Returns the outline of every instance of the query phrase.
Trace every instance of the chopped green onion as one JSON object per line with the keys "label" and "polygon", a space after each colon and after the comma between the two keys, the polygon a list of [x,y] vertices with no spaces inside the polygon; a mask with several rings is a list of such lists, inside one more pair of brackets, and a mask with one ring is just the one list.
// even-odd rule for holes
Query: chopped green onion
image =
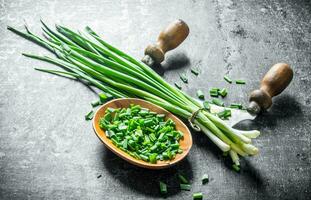
{"label": "chopped green onion", "polygon": [[204,99],[204,93],[200,90],[198,90],[197,93],[196,93],[198,98],[200,99]]}
{"label": "chopped green onion", "polygon": [[235,80],[236,84],[245,84],[247,83],[243,80],[236,80],[236,82]]}
{"label": "chopped green onion", "polygon": [[118,146],[119,148],[120,144],[117,140],[118,139],[112,138],[111,139],[112,143],[117,146]]}
{"label": "chopped green onion", "polygon": [[232,167],[234,171],[239,172],[240,171],[240,167],[238,165],[234,164],[233,163]]}
{"label": "chopped green onion", "polygon": [[160,181],[159,184],[161,194],[167,194],[167,186],[164,182]]}
{"label": "chopped green onion", "polygon": [[149,157],[150,163],[151,163],[155,164],[157,161],[157,155],[159,154],[156,153],[152,153],[154,154],[150,154]]}
{"label": "chopped green onion", "polygon": [[150,135],[149,133],[149,137],[152,142],[156,141],[157,138],[156,137],[152,132]]}
{"label": "chopped green onion", "polygon": [[100,104],[101,103],[102,104],[112,99],[113,97],[108,93],[99,93]]}
{"label": "chopped green onion", "polygon": [[195,75],[198,76],[199,74],[199,70],[195,68],[191,68],[191,72]]}
{"label": "chopped green onion", "polygon": [[225,114],[224,117],[226,118],[231,117],[231,110],[225,110]]}
{"label": "chopped green onion", "polygon": [[221,90],[217,92],[223,97],[225,97],[227,94],[228,93],[226,88],[224,88]]}
{"label": "chopped green onion", "polygon": [[180,189],[183,190],[190,191],[191,189],[191,185],[189,184],[180,184]]}
{"label": "chopped green onion", "polygon": [[218,113],[217,112],[217,116],[222,119],[229,119],[227,118],[231,117],[231,110],[227,109],[226,109],[222,111]]}
{"label": "chopped green onion", "polygon": [[183,153],[178,149],[180,148],[179,141],[183,136],[183,133],[175,129],[175,122],[169,118],[165,121],[165,114],[159,114],[137,105],[132,104],[127,108],[116,109],[108,107],[105,111],[104,116],[100,118],[100,127],[105,130],[107,137],[111,139],[113,143],[122,150],[126,152],[134,158],[155,164],[159,160],[170,160],[174,158],[177,153]]}
{"label": "chopped green onion", "polygon": [[92,120],[94,115],[94,113],[92,109],[90,112],[85,115],[85,120]]}
{"label": "chopped green onion", "polygon": [[165,118],[165,114],[157,114],[157,117],[160,118]]}
{"label": "chopped green onion", "polygon": [[203,105],[206,110],[210,110],[210,106],[208,101],[204,101],[203,104]]}
{"label": "chopped green onion", "polygon": [[218,97],[218,93],[212,92],[210,92],[210,96],[212,97],[216,97],[217,98]]}
{"label": "chopped green onion", "polygon": [[224,107],[224,102],[221,101],[221,100],[213,98],[212,101],[213,104]]}
{"label": "chopped green onion", "polygon": [[122,147],[125,149],[127,149],[128,145],[128,139],[124,139],[126,140],[123,140]]}
{"label": "chopped green onion", "polygon": [[210,89],[210,91],[214,91],[217,92],[221,89],[214,87]]}
{"label": "chopped green onion", "polygon": [[188,79],[185,74],[181,74],[180,77],[180,78],[184,83],[188,83]]}
{"label": "chopped green onion", "polygon": [[225,79],[223,80],[225,80],[229,83],[230,83],[231,85],[232,81],[229,77],[225,75],[223,78]]}
{"label": "chopped green onion", "polygon": [[174,83],[175,85],[178,89],[182,89],[181,85],[178,83],[176,82]]}
{"label": "chopped green onion", "polygon": [[200,191],[199,193],[193,193],[193,200],[202,200],[203,199],[203,195]]}
{"label": "chopped green onion", "polygon": [[207,174],[203,174],[202,178],[201,181],[202,179],[202,184],[207,184],[205,183],[209,182],[209,178]]}
{"label": "chopped green onion", "polygon": [[95,107],[101,104],[101,102],[97,100],[98,101],[92,101],[91,103],[92,107]]}
{"label": "chopped green onion", "polygon": [[219,94],[219,90],[221,89],[217,88],[211,88],[209,91],[211,97],[218,97]]}
{"label": "chopped green onion", "polygon": [[181,183],[186,184],[190,183],[189,182],[183,175],[179,174],[178,173],[178,177]]}
{"label": "chopped green onion", "polygon": [[111,113],[115,111],[115,109],[113,108],[109,108],[111,107],[107,108],[107,111]]}
{"label": "chopped green onion", "polygon": [[211,97],[218,97],[218,92],[211,91],[209,92]]}
{"label": "chopped green onion", "polygon": [[148,162],[149,159],[148,156],[144,155],[145,154],[140,154],[141,159],[147,162]]}
{"label": "chopped green onion", "polygon": [[230,108],[241,109],[243,108],[242,104],[238,103],[232,103],[230,106]]}

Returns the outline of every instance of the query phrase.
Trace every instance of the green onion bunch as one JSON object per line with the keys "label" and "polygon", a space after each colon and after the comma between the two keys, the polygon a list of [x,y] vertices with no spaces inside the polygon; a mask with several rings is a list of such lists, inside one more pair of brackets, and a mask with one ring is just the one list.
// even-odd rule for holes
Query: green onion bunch
{"label": "green onion bunch", "polygon": [[36,69],[41,71],[77,79],[88,83],[107,93],[111,94],[115,98],[134,97],[144,99],[164,108],[169,111],[185,119],[191,118],[193,113],[198,112],[193,122],[197,126],[224,152],[228,152],[235,164],[239,166],[239,155],[242,156],[254,155],[258,153],[258,149],[251,144],[251,139],[259,136],[259,131],[255,130],[251,131],[244,131],[236,130],[229,126],[221,119],[207,110],[196,100],[177,88],[173,87],[148,66],[142,62],[134,58],[106,42],[88,26],[84,31],[77,32],[63,26],[57,25],[54,31],[41,20],[45,38],[40,37],[31,32],[26,25],[26,32],[20,31],[8,26],[8,29],[13,32],[46,48],[56,55],[56,57],[44,56],[23,53],[23,55],[32,58],[52,63],[62,68],[62,70]]}

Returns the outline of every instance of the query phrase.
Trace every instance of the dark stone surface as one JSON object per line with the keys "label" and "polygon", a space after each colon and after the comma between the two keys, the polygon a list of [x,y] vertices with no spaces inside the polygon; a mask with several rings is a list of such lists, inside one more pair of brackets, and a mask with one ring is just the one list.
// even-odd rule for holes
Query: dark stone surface
{"label": "dark stone surface", "polygon": [[[203,191],[205,199],[306,199],[311,196],[310,141],[311,119],[311,44],[311,6],[310,1],[283,0],[261,1],[212,0],[204,1],[108,1],[66,0],[61,1],[1,0],[0,6],[0,199],[153,199],[162,198],[158,191],[158,180],[167,181],[169,188],[168,199],[191,199],[192,192]],[[277,62],[288,62],[294,68],[294,80],[287,90],[280,96],[274,99],[274,105],[269,112],[265,113],[253,122],[239,125],[243,128],[258,128],[263,134],[254,142],[260,149],[260,155],[242,160],[242,173],[236,173],[229,169],[219,150],[201,133],[193,133],[194,145],[188,157],[180,164],[170,169],[158,171],[153,171],[137,168],[120,159],[107,150],[94,134],[90,123],[84,120],[84,114],[90,110],[89,103],[97,96],[81,83],[34,71],[32,67],[51,67],[47,64],[21,57],[20,52],[32,52],[47,53],[43,49],[7,31],[6,24],[21,28],[25,20],[34,32],[40,32],[39,17],[50,23],[62,23],[77,29],[89,25],[102,34],[105,39],[138,58],[142,57],[144,47],[154,41],[159,31],[171,21],[177,18],[185,20],[191,29],[188,39],[176,50],[167,55],[168,62],[163,64],[165,69],[164,76],[171,83],[178,80],[178,73],[185,72],[189,75],[189,84],[182,87],[192,96],[198,88],[207,92],[209,87],[229,87],[230,92],[225,101],[230,102],[236,101],[247,102],[247,94],[258,86],[260,79],[270,66]],[[191,192],[178,190],[177,171],[183,172],[190,180],[193,187]],[[246,85],[227,85],[221,78],[225,74],[248,81]],[[202,72],[198,78],[190,74],[189,68],[194,66],[198,67]],[[200,177],[207,172],[212,180],[206,185],[201,185]]]}

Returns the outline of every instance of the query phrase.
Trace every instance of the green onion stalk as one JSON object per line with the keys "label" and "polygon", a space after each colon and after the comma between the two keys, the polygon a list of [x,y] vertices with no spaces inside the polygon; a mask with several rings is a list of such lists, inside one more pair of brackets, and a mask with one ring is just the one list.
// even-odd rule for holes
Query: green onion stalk
{"label": "green onion stalk", "polygon": [[199,102],[179,89],[174,87],[167,82],[147,65],[111,45],[105,41],[88,26],[83,32],[76,32],[63,26],[56,25],[56,30],[51,29],[41,20],[44,37],[40,37],[33,33],[25,26],[26,31],[23,32],[8,26],[9,30],[27,39],[32,41],[54,53],[56,57],[45,56],[23,53],[24,56],[39,60],[45,61],[59,66],[62,70],[55,70],[35,68],[36,70],[79,80],[90,84],[96,87],[105,93],[110,94],[116,98],[134,97],[144,99],[162,107],[179,116],[185,119],[189,119],[196,111],[200,110],[193,122],[214,143],[224,152],[228,152],[235,164],[239,166],[239,156],[254,155],[258,153],[258,149],[251,144],[251,139],[255,138],[260,134],[258,130],[246,131],[236,130],[227,125],[223,120],[203,108]]}

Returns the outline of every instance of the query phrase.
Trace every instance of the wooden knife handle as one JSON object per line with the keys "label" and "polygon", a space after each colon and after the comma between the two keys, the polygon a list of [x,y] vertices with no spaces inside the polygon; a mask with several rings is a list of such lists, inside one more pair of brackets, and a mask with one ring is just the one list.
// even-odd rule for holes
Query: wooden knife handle
{"label": "wooden knife handle", "polygon": [[164,60],[164,56],[166,52],[171,50],[177,47],[178,46],[185,40],[189,33],[189,28],[187,24],[182,20],[178,19],[170,24],[163,30],[160,33],[157,40],[156,44],[150,45],[149,44],[145,50],[145,55],[149,56],[153,59],[155,63],[160,63]]}
{"label": "wooden knife handle", "polygon": [[250,95],[250,105],[248,110],[257,113],[261,110],[265,110],[269,108],[272,104],[272,97],[273,97],[279,94],[288,86],[291,81],[293,77],[293,71],[289,65],[285,63],[277,63],[266,73],[261,82],[260,89],[256,90],[253,91]]}

